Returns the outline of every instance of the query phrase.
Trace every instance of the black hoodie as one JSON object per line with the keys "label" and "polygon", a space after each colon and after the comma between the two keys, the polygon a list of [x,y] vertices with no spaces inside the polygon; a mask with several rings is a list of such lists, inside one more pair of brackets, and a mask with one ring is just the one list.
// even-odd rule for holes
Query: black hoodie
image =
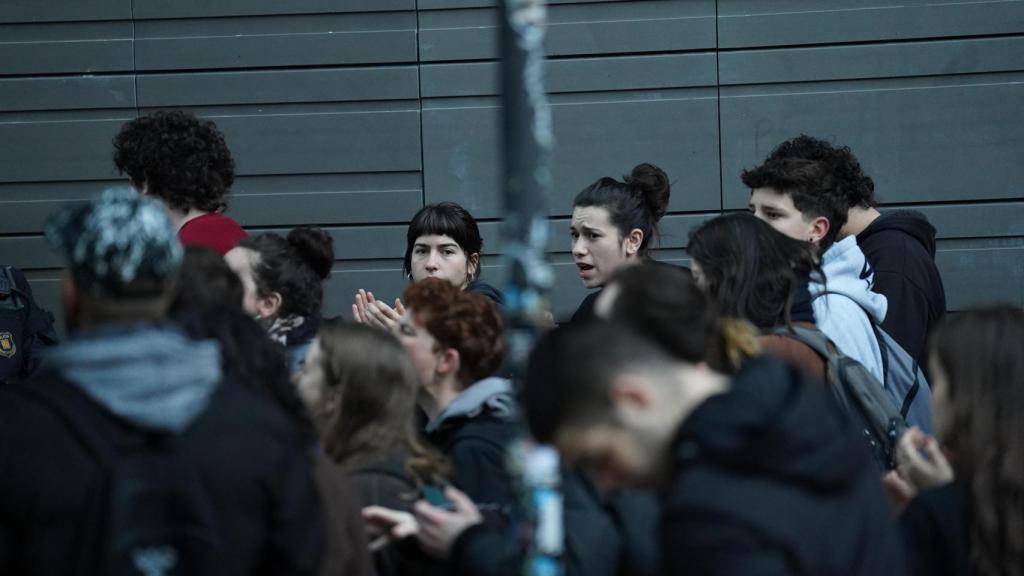
{"label": "black hoodie", "polygon": [[857,242],[874,272],[872,291],[885,296],[888,301],[888,309],[882,328],[924,367],[927,335],[945,313],[946,304],[943,284],[934,260],[936,249],[936,230],[920,212],[907,210],[886,211],[857,236]]}
{"label": "black hoodie", "polygon": [[737,375],[729,392],[708,399],[682,424],[673,447],[673,472],[664,496],[661,532],[665,574],[760,574],[899,575],[905,573],[898,532],[883,493],[879,476],[854,429],[822,389],[792,368],[771,359],[754,360]]}
{"label": "black hoodie", "polygon": [[465,292],[483,295],[493,302],[502,310],[504,306],[504,297],[502,292],[493,286],[478,279],[469,283],[465,288]]}

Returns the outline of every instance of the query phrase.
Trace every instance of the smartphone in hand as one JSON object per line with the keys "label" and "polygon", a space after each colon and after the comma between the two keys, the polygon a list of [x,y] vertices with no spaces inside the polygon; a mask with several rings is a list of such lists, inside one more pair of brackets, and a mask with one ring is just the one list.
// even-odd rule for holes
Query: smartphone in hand
{"label": "smartphone in hand", "polygon": [[433,506],[447,510],[454,510],[454,504],[446,497],[441,489],[436,486],[430,485],[423,486],[422,493],[423,499]]}

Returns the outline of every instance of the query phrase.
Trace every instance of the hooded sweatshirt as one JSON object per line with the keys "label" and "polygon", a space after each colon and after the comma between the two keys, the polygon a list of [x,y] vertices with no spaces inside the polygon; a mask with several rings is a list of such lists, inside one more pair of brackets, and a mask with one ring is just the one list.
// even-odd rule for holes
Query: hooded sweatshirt
{"label": "hooded sweatshirt", "polygon": [[465,292],[479,294],[484,296],[496,304],[500,309],[504,307],[504,295],[500,290],[484,281],[477,279],[469,283],[465,288]]}
{"label": "hooded sweatshirt", "polygon": [[48,366],[110,412],[140,427],[160,431],[180,433],[205,410],[221,378],[219,345],[214,341],[193,341],[174,328],[152,327],[137,331],[103,330],[69,342],[53,351],[46,359]]}
{"label": "hooded sweatshirt", "polygon": [[771,358],[753,360],[736,375],[729,391],[706,400],[681,424],[672,448],[672,472],[663,494],[661,537],[664,574],[791,574],[870,575],[905,574],[899,536],[875,469],[855,429],[821,387],[810,382],[796,370]]}
{"label": "hooded sweatshirt", "polygon": [[478,503],[484,503],[489,508],[500,510],[511,506],[517,501],[506,466],[508,444],[516,437],[516,428],[512,420],[515,414],[515,402],[511,382],[505,378],[491,377],[475,383],[465,389],[444,409],[427,424],[425,431],[428,437],[448,458],[452,464],[454,484]]}
{"label": "hooded sweatshirt", "polygon": [[946,305],[944,288],[941,277],[935,263],[936,244],[935,239],[936,231],[923,214],[908,210],[892,210],[883,213],[857,236],[857,242],[874,272],[873,291],[885,296],[888,301],[888,311],[882,326],[921,366],[925,366],[926,342],[927,335],[945,313]]}
{"label": "hooded sweatshirt", "polygon": [[96,567],[107,520],[107,472],[87,449],[77,430],[33,390],[59,397],[114,445],[137,445],[152,430],[176,435],[178,451],[196,470],[216,514],[222,540],[224,574],[315,574],[324,548],[322,508],[311,473],[307,441],[289,417],[265,393],[222,378],[220,347],[212,341],[192,341],[172,325],[108,326],[73,338],[47,356],[32,382],[0,388],[0,519],[0,574],[68,575]]}
{"label": "hooded sweatshirt", "polygon": [[887,313],[887,302],[884,296],[871,291],[873,276],[872,270],[857,244],[855,237],[850,236],[832,245],[822,256],[822,268],[825,275],[825,283],[811,281],[808,287],[818,328],[831,339],[844,354],[860,362],[881,382],[885,382],[881,353],[872,323],[881,324]]}

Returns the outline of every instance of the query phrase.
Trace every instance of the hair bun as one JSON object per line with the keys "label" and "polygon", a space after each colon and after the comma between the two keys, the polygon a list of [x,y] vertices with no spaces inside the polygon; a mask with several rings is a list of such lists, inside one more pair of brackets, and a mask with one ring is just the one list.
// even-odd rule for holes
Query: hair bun
{"label": "hair bun", "polygon": [[300,258],[314,270],[318,277],[325,280],[329,276],[334,263],[333,239],[321,227],[307,227],[294,228],[287,236],[287,242],[293,247]]}
{"label": "hair bun", "polygon": [[660,220],[667,211],[670,197],[670,184],[668,176],[660,167],[647,163],[642,163],[633,168],[632,173],[624,177],[624,182],[638,189],[644,196],[645,201],[655,219]]}

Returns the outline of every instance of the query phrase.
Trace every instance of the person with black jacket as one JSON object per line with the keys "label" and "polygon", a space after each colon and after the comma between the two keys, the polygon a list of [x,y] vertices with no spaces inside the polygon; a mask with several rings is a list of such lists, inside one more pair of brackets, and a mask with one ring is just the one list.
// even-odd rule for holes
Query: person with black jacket
{"label": "person with black jacket", "polygon": [[[407,229],[407,244],[403,264],[403,271],[412,284],[428,278],[444,279],[465,292],[480,294],[501,308],[504,304],[504,296],[499,289],[481,279],[482,269],[483,240],[476,220],[464,207],[452,202],[443,202],[425,206],[414,215]],[[352,313],[355,321],[378,327],[394,330],[405,311],[405,306],[400,299],[395,299],[393,306],[375,297],[372,292],[360,288],[354,298]]]}
{"label": "person with black jacket", "polygon": [[[91,202],[63,211],[47,225],[47,237],[70,263],[64,295],[71,339],[52,353],[32,381],[0,389],[0,573],[50,575],[109,573],[114,561],[206,574],[317,574],[324,548],[323,521],[306,448],[306,436],[272,399],[225,376],[217,342],[191,339],[180,328],[164,319],[171,288],[181,260],[181,246],[161,205],[130,190],[111,190]],[[147,514],[137,515],[118,498],[133,494],[149,497]],[[139,458],[149,458],[173,474],[145,475]],[[176,539],[186,534],[200,534],[207,543],[218,542],[215,553],[193,540]],[[173,539],[148,541],[149,528]],[[187,508],[196,516],[177,516]],[[115,470],[140,476],[114,475]],[[176,491],[172,506],[168,490]]]}
{"label": "person with black jacket", "polygon": [[[409,311],[400,324],[400,336],[414,360],[425,393],[422,404],[428,416],[427,437],[445,453],[452,465],[454,487],[445,492],[454,509],[449,511],[422,501],[415,504],[416,517],[379,509],[372,511],[370,521],[384,526],[394,535],[418,534],[421,544],[434,555],[448,560],[453,574],[507,576],[521,573],[524,556],[519,540],[510,530],[510,520],[521,516],[520,503],[508,466],[510,444],[523,433],[515,419],[516,405],[509,380],[491,376],[500,367],[504,354],[502,323],[494,305],[479,295],[467,293],[446,282],[428,278],[408,287],[404,295]],[[619,571],[622,545],[615,526],[589,481],[578,473],[566,472],[563,478],[566,574],[570,576],[615,576]]]}
{"label": "person with black jacket", "polygon": [[690,331],[688,360],[681,360],[624,327],[607,322],[567,327],[544,336],[531,355],[523,396],[526,419],[535,438],[556,445],[565,460],[586,466],[606,486],[646,486],[660,489],[662,510],[660,536],[663,574],[821,574],[854,575],[903,574],[904,568],[899,539],[876,473],[856,431],[822,389],[791,367],[771,358],[750,360],[734,377],[712,370],[702,361],[712,341],[726,336],[715,333],[717,323],[683,328]]}
{"label": "person with black jacket", "polygon": [[504,359],[503,323],[496,307],[484,297],[463,291],[449,282],[429,278],[408,286],[403,295],[409,310],[399,325],[399,337],[412,358],[421,388],[420,405],[428,418],[425,430],[426,437],[447,457],[452,466],[454,484],[477,503],[498,512],[499,517],[517,502],[512,482],[506,468],[508,446],[518,434],[514,422],[515,404],[510,381],[495,376]]}
{"label": "person with black jacket", "polygon": [[889,306],[881,327],[923,367],[926,361],[926,338],[946,312],[946,301],[943,283],[935,262],[936,248],[936,230],[922,213],[911,210],[893,210],[879,211],[872,178],[866,175],[849,147],[836,145],[807,135],[802,135],[780,144],[765,160],[792,158],[821,162],[829,166],[837,184],[831,188],[822,188],[822,193],[835,194],[847,210],[846,222],[839,231],[837,241],[853,235],[874,274],[871,290],[886,297]]}

